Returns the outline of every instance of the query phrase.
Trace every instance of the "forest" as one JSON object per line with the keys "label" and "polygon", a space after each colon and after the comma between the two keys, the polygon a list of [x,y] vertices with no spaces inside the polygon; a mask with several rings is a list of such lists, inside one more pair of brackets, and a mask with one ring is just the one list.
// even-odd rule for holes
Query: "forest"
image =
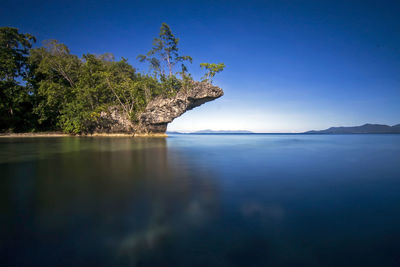
{"label": "forest", "polygon": [[[72,134],[79,134],[90,133],[95,128],[101,112],[107,111],[111,107],[116,107],[121,112],[125,114],[134,122],[152,99],[159,97],[170,98],[175,96],[178,91],[189,89],[193,82],[192,76],[188,71],[188,65],[192,63],[192,57],[180,54],[178,48],[179,40],[166,23],[162,23],[159,34],[153,41],[153,45],[147,53],[136,57],[141,62],[146,62],[150,70],[146,73],[138,72],[124,57],[117,61],[111,53],[99,55],[87,53],[80,57],[72,54],[66,45],[56,40],[50,40],[44,41],[42,46],[35,47],[36,39],[32,34],[20,33],[18,29],[10,27],[0,27],[0,132],[28,132],[61,131]],[[224,63],[200,63],[200,67],[206,70],[201,82],[211,83],[215,75],[224,69]]]}

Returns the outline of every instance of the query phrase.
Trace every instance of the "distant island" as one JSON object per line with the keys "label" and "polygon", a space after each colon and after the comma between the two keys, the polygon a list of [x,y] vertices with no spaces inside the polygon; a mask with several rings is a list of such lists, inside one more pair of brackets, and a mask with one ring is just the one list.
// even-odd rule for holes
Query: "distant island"
{"label": "distant island", "polygon": [[331,127],[327,129],[323,130],[313,130],[305,132],[299,133],[287,133],[283,132],[277,133],[269,133],[265,132],[261,133],[256,133],[246,130],[211,130],[209,129],[192,132],[166,131],[167,134],[268,134],[272,135],[283,134],[290,134],[294,135],[303,134],[400,134],[400,124],[394,125],[392,126],[380,124],[365,124],[360,126],[342,127]]}
{"label": "distant island", "polygon": [[205,130],[201,130],[193,132],[184,132],[172,131],[168,131],[167,134],[253,134],[253,132],[245,130],[213,130],[207,129]]}
{"label": "distant island", "polygon": [[395,125],[393,126],[378,124],[365,124],[360,126],[346,127],[333,127],[323,130],[314,130],[306,132],[304,133],[309,134],[400,134],[400,124]]}
{"label": "distant island", "polygon": [[253,132],[245,130],[212,130],[206,129],[208,130],[203,130],[192,132],[192,134],[248,134],[253,133]]}

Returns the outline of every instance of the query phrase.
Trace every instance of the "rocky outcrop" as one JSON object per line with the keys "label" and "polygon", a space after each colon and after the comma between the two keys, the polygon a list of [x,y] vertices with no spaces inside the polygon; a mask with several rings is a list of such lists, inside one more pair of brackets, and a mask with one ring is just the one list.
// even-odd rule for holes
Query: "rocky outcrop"
{"label": "rocky outcrop", "polygon": [[174,98],[162,98],[160,97],[155,99],[148,104],[145,110],[140,117],[140,122],[137,128],[138,133],[139,132],[164,133],[167,128],[167,124],[171,122],[176,118],[180,116],[187,111],[213,100],[223,95],[223,90],[216,86],[206,83],[195,82],[189,91],[180,90]]}
{"label": "rocky outcrop", "polygon": [[100,112],[100,117],[96,126],[94,133],[108,133],[106,134],[115,133],[133,133],[135,129],[135,126],[127,115],[119,110],[117,107],[109,107],[107,111]]}
{"label": "rocky outcrop", "polygon": [[114,108],[110,108],[109,112],[103,112],[100,116],[100,123],[95,132],[100,133],[121,133],[144,134],[161,134],[166,132],[168,123],[172,122],[176,118],[180,116],[187,111],[220,97],[223,95],[223,90],[220,88],[204,82],[193,82],[193,83],[188,90],[182,89],[173,97],[158,97],[154,99],[148,104],[143,112],[139,116],[139,120],[137,123],[133,123],[128,117]]}

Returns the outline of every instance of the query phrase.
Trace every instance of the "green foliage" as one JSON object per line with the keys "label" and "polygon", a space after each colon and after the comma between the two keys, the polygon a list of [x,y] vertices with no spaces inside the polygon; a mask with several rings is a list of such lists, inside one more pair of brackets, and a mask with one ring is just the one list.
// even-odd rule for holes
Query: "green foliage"
{"label": "green foliage", "polygon": [[98,56],[91,54],[84,54],[81,59],[70,54],[66,46],[55,41],[49,41],[44,48],[33,49],[31,54],[32,74],[31,84],[36,88],[36,105],[34,111],[39,117],[38,123],[54,128],[60,127],[64,132],[75,134],[94,131],[101,112],[108,112],[108,107],[117,107],[134,121],[137,121],[137,116],[155,96],[162,94],[164,88],[159,81],[152,77],[136,73],[135,69],[124,58],[116,62],[112,54],[106,54]]}
{"label": "green foliage", "polygon": [[26,74],[27,56],[32,45],[36,40],[32,35],[19,33],[18,29],[9,27],[0,27],[0,56],[1,60],[0,71],[0,80],[3,81],[5,80],[8,81],[12,80],[19,76],[25,77]]}
{"label": "green foliage", "polygon": [[180,89],[181,87],[181,80],[180,80],[175,76],[172,76],[168,77],[164,77],[161,79],[162,83],[161,83],[163,95],[166,97],[171,97],[175,96]]}
{"label": "green foliage", "polygon": [[206,81],[212,83],[212,80],[215,75],[220,72],[225,68],[225,64],[223,63],[217,63],[219,64],[211,63],[202,63],[200,64],[201,68],[207,69],[205,70],[207,71],[206,73],[203,77],[203,81]]}
{"label": "green foliage", "polygon": [[139,55],[138,58],[141,62],[148,61],[150,65],[150,68],[155,76],[165,77],[166,73],[165,68],[167,69],[170,79],[174,74],[174,67],[177,63],[181,62],[182,72],[187,72],[187,68],[183,62],[187,61],[192,63],[192,58],[189,56],[180,56],[178,52],[178,47],[179,39],[175,37],[170,28],[166,23],[162,23],[158,37],[153,39],[153,46],[151,50],[145,55]]}
{"label": "green foliage", "polygon": [[[148,61],[153,72],[151,75],[139,73],[128,62],[126,58],[116,61],[113,55],[108,53],[102,55],[84,54],[81,58],[71,53],[67,46],[55,40],[46,41],[42,47],[31,49],[32,44],[36,39],[31,35],[18,33],[18,29],[5,27],[0,29],[0,130],[26,131],[31,129],[43,131],[48,130],[61,130],[65,132],[74,134],[87,133],[94,131],[99,124],[99,120],[102,113],[117,109],[134,122],[138,122],[139,116],[150,102],[156,97],[173,97],[181,90],[189,90],[193,84],[193,80],[184,63],[192,60],[191,56],[179,56],[178,51],[179,39],[176,38],[167,24],[163,23],[158,37],[154,39],[153,47],[147,54],[137,57],[142,61]],[[208,77],[212,77],[224,68],[218,64],[218,68],[213,67],[209,63],[206,67],[209,71]],[[180,62],[180,72],[173,71]]]}
{"label": "green foliage", "polygon": [[32,87],[33,95],[35,98],[35,106],[33,111],[38,117],[38,123],[40,128],[56,128],[59,123],[59,117],[66,103],[69,103],[74,100],[76,85],[80,77],[82,62],[77,56],[71,55],[67,46],[55,40],[46,41],[44,47],[31,49],[29,60],[30,66],[29,83]]}
{"label": "green foliage", "polygon": [[26,130],[31,127],[30,120],[30,116],[25,115],[32,109],[31,98],[25,86],[23,86],[21,82],[27,77],[27,57],[30,49],[35,40],[35,38],[29,34],[23,34],[18,32],[18,29],[9,27],[0,27],[0,112],[0,130]]}

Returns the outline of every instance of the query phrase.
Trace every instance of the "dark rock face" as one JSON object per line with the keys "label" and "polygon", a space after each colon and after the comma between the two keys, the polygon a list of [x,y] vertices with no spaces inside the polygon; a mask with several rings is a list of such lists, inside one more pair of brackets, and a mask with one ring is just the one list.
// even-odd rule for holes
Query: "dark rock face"
{"label": "dark rock face", "polygon": [[223,95],[223,90],[220,88],[204,82],[193,82],[193,86],[187,91],[183,89],[178,92],[174,97],[168,98],[159,97],[153,100],[148,104],[143,112],[139,116],[139,123],[132,123],[132,121],[116,109],[110,109],[109,112],[105,112],[100,115],[100,123],[95,132],[108,133],[121,133],[144,134],[161,134],[166,132],[168,123],[172,122],[176,118],[180,116],[187,111],[220,97]]}

